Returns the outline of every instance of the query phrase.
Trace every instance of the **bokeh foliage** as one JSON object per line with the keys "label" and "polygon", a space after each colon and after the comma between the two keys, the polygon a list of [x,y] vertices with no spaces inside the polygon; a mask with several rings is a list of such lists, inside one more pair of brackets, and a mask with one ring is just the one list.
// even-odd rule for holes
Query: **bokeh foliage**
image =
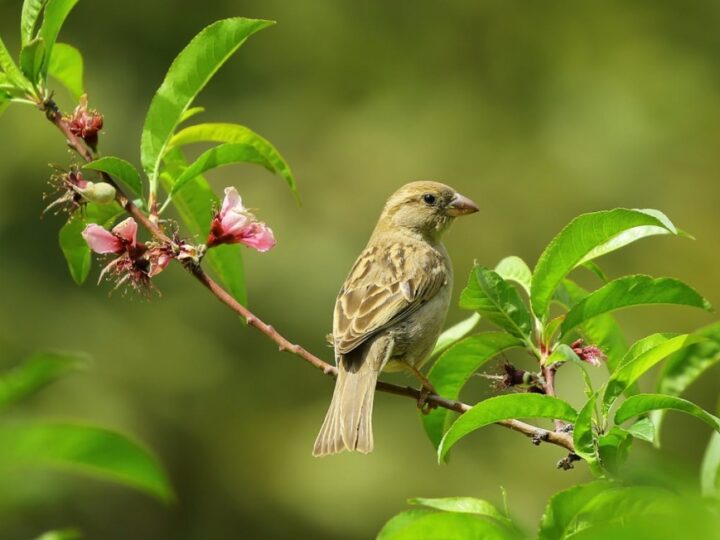
{"label": "bokeh foliage", "polygon": [[[657,240],[608,258],[605,269],[613,278],[629,270],[684,278],[719,306],[717,237],[719,192],[713,141],[717,141],[720,99],[716,10],[705,2],[596,3],[592,5],[454,2],[374,3],[206,2],[200,17],[196,3],[159,0],[128,8],[107,1],[81,4],[69,20],[63,37],[86,52],[86,91],[106,116],[105,153],[134,157],[148,102],[172,57],[200,27],[222,17],[240,15],[279,20],[279,24],[256,38],[201,97],[212,121],[239,120],[271,138],[294,168],[305,203],[299,210],[283,185],[248,167],[214,172],[212,186],[235,185],[275,228],[281,244],[271,255],[246,259],[251,304],[277,326],[312,350],[322,352],[336,289],[370,231],[385,196],[405,180],[430,177],[444,180],[481,202],[482,216],[451,231],[447,242],[459,276],[467,273],[474,258],[489,266],[510,252],[532,261],[558,228],[581,212],[617,206],[661,208],[699,241],[667,244]],[[547,466],[557,455],[551,448],[532,449],[513,435],[489,428],[456,450],[450,467],[429,466],[433,456],[408,404],[389,396],[378,399],[378,453],[313,462],[308,451],[330,393],[329,382],[250,333],[178,271],[162,276],[163,299],[148,304],[73,286],[56,245],[57,223],[50,218],[38,223],[47,161],[64,164],[69,157],[42,116],[9,110],[3,118],[0,191],[0,237],[7,252],[1,259],[3,305],[0,341],[9,354],[29,352],[39,346],[88,349],[98,359],[86,375],[57,384],[16,415],[51,409],[57,415],[90,417],[144,435],[169,466],[183,503],[172,511],[108,487],[43,476],[25,488],[1,491],[3,534],[30,536],[38,519],[77,524],[92,535],[107,537],[219,537],[242,529],[280,538],[299,531],[314,537],[368,537],[411,496],[469,493],[498,501],[497,484],[507,487],[515,514],[530,529],[536,524],[548,495],[579,480],[584,471],[561,475]],[[642,454],[640,465],[668,459],[678,483],[693,477],[708,431],[668,416],[674,436],[659,455]],[[701,314],[659,309],[620,317],[632,341],[654,331],[687,332],[710,321]],[[15,42],[18,2],[1,2],[0,34]],[[716,389],[711,376],[688,389],[693,400],[712,410]],[[557,384],[577,406],[582,399],[582,380],[568,373]],[[53,501],[68,490],[60,511]],[[456,309],[448,321],[462,318]]]}

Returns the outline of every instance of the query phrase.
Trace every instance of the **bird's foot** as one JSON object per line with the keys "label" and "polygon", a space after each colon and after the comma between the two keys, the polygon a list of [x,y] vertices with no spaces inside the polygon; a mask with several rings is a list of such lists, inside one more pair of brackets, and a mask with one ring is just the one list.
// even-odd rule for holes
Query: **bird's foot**
{"label": "bird's foot", "polygon": [[436,403],[427,401],[430,395],[437,395],[437,392],[432,384],[418,369],[413,366],[407,365],[408,370],[421,382],[420,394],[418,398],[417,405],[423,414],[429,414],[429,412],[437,407]]}
{"label": "bird's foot", "polygon": [[437,403],[428,400],[429,397],[436,394],[434,388],[430,387],[422,386],[420,389],[420,394],[418,398],[417,405],[422,414],[425,415],[429,414],[430,412],[438,407]]}

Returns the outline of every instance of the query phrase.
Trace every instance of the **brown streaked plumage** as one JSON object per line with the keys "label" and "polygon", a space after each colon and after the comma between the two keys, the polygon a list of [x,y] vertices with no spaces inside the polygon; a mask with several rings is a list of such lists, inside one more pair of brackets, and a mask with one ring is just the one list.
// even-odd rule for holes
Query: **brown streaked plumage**
{"label": "brown streaked plumage", "polygon": [[332,339],[338,371],[334,393],[325,420],[315,443],[313,455],[320,456],[351,450],[367,453],[373,449],[372,412],[376,379],[382,370],[419,369],[427,358],[442,328],[449,304],[452,286],[452,269],[450,260],[440,239],[455,217],[478,211],[475,204],[444,184],[428,181],[420,181],[404,185],[389,198],[366,248],[355,262],[338,295],[334,312]]}

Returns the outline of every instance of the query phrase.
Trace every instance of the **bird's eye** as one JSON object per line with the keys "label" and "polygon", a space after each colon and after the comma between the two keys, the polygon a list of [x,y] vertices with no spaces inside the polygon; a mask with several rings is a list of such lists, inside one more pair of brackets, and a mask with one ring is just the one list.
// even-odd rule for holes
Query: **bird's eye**
{"label": "bird's eye", "polygon": [[422,200],[428,205],[431,206],[435,204],[437,199],[436,198],[433,194],[427,193],[422,196]]}

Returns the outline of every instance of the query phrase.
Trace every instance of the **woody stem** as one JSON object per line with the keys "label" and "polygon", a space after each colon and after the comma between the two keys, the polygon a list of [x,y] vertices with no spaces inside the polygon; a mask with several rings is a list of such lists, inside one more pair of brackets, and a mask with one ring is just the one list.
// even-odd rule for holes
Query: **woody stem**
{"label": "woody stem", "polygon": [[[216,282],[197,264],[189,262],[183,264],[186,270],[215,296],[221,302],[245,320],[248,325],[254,327],[278,345],[280,351],[287,351],[299,357],[331,377],[337,377],[337,368],[314,355],[299,345],[291,342],[241,304]],[[40,106],[50,122],[54,124],[65,137],[70,148],[87,162],[93,161],[96,156],[83,140],[72,133],[66,121],[54,101],[48,100]],[[514,419],[498,421],[500,426],[522,433],[536,441],[542,440],[574,452],[572,437],[565,433],[550,432],[536,426]],[[173,243],[158,224],[151,219],[126,196],[118,184],[107,174],[103,172],[102,177],[104,181],[114,186],[117,194],[116,199],[119,204],[156,239],[164,243]],[[423,397],[421,390],[379,381],[375,389],[389,393],[409,397],[416,401]],[[434,394],[425,397],[425,402],[463,414],[472,407],[462,402],[445,398]]]}

